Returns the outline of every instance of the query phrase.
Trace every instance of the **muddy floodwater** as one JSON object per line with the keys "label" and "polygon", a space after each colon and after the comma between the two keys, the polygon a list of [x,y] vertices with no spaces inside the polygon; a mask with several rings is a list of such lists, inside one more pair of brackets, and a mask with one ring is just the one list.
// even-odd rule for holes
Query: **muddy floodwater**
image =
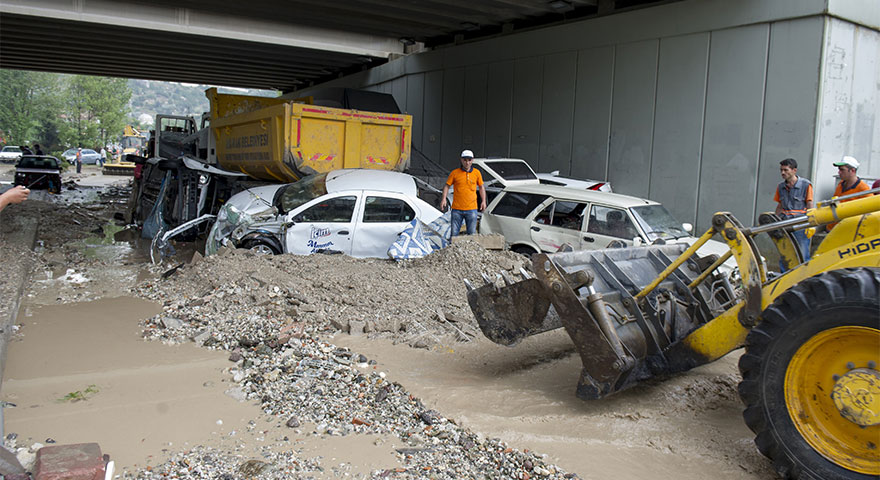
{"label": "muddy floodwater", "polygon": [[484,339],[451,348],[433,351],[417,350],[389,342],[339,335],[333,341],[375,358],[392,379],[400,382],[424,401],[468,427],[525,448],[548,454],[553,462],[585,479],[623,479],[666,478],[702,480],[772,478],[763,469],[765,461],[755,449],[752,435],[742,420],[740,403],[735,393],[737,352],[721,360],[661,383],[638,387],[601,401],[585,402],[575,397],[574,392],[581,367],[580,359],[565,332],[556,331],[529,338],[514,348],[498,346]]}
{"label": "muddy floodwater", "polygon": [[2,399],[17,405],[5,410],[6,431],[28,435],[45,444],[49,437],[59,443],[97,442],[121,465],[143,464],[148,461],[147,453],[157,454],[168,447],[206,441],[243,426],[255,413],[255,407],[237,401],[223,394],[225,383],[221,372],[228,362],[222,353],[199,348],[192,344],[172,346],[143,341],[139,336],[138,321],[158,313],[159,307],[153,303],[133,298],[119,297],[74,304],[27,307],[28,313],[20,317],[24,336],[10,344]]}

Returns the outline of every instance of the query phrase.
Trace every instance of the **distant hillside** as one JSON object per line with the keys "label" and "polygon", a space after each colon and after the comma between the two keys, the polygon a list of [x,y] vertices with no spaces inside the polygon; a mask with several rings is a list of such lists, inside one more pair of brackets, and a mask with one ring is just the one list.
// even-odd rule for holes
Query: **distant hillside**
{"label": "distant hillside", "polygon": [[[143,126],[148,123],[147,119],[153,119],[157,113],[180,115],[192,115],[198,117],[210,107],[204,92],[211,85],[198,85],[181,83],[131,79],[128,83],[132,91],[132,97],[130,102],[131,116]],[[251,89],[235,89],[220,87],[220,91],[226,93],[266,96],[277,96],[279,92]]]}

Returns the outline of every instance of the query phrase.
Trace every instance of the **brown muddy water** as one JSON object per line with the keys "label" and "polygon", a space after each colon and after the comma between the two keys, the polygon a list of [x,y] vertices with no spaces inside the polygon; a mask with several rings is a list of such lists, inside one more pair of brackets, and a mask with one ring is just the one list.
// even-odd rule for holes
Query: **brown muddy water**
{"label": "brown muddy water", "polygon": [[585,479],[611,479],[675,478],[681,480],[774,478],[769,469],[769,462],[755,450],[751,433],[744,424],[741,415],[742,407],[735,394],[737,353],[672,379],[633,389],[601,401],[585,402],[575,397],[574,391],[582,365],[569,340],[561,330],[529,338],[514,348],[498,346],[484,339],[440,351],[415,350],[406,346],[342,335],[331,340],[377,360],[390,379],[399,382],[429,405],[462,424],[489,437],[498,437],[517,447],[547,454],[553,462]]}
{"label": "brown muddy water", "polygon": [[262,415],[258,405],[236,400],[224,393],[232,386],[231,377],[223,370],[229,367],[228,352],[207,350],[191,344],[170,345],[140,339],[138,321],[160,312],[160,305],[127,296],[73,304],[22,307],[20,336],[10,343],[4,381],[0,398],[17,406],[5,408],[5,433],[17,433],[20,445],[48,444],[50,439],[60,444],[95,442],[116,462],[117,472],[160,463],[172,452],[198,445],[211,445],[258,459],[260,447],[299,451],[303,456],[320,457],[329,473],[313,472],[316,478],[328,478],[330,469],[350,475],[367,474],[372,470],[400,465],[393,451],[401,442],[394,438],[375,436],[332,437],[308,435],[315,426],[308,424],[297,430],[287,428],[276,418]]}

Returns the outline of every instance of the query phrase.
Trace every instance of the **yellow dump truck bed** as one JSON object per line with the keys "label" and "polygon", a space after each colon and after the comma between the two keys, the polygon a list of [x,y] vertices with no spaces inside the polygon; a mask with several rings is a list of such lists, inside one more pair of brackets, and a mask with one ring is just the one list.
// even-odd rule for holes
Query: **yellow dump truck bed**
{"label": "yellow dump truck bed", "polygon": [[217,162],[223,169],[242,172],[254,178],[284,182],[295,181],[305,175],[343,168],[365,168],[403,171],[409,166],[412,119],[410,115],[382,113],[308,105],[283,99],[221,94],[210,88],[206,93],[211,101],[211,127],[215,135]]}

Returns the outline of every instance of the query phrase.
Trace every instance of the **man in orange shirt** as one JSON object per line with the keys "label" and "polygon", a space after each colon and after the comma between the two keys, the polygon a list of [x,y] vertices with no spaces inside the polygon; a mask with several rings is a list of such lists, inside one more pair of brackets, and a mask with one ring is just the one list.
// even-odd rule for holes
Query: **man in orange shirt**
{"label": "man in orange shirt", "polygon": [[[857,170],[860,164],[854,157],[844,155],[841,161],[832,164],[838,168],[838,175],[841,180],[837,185],[833,196],[836,197],[854,194],[865,191],[870,190],[869,185],[858,177]],[[826,229],[830,231],[837,223],[827,224]],[[869,195],[864,195],[842,201],[845,202],[868,196]]]}
{"label": "man in orange shirt", "polygon": [[443,190],[440,210],[445,210],[447,203],[447,197],[450,186],[453,186],[453,198],[451,214],[451,236],[457,236],[460,232],[462,222],[466,223],[466,230],[468,235],[476,234],[477,214],[478,210],[477,199],[477,190],[479,190],[481,200],[478,211],[484,211],[487,205],[485,189],[480,171],[473,169],[473,152],[465,149],[461,154],[461,167],[452,171],[449,175]]}
{"label": "man in orange shirt", "polygon": [[[861,164],[853,157],[849,156],[844,156],[841,161],[832,164],[838,168],[838,173],[841,180],[838,184],[833,195],[836,197],[853,194],[864,191],[870,190],[868,184],[859,178],[857,174],[857,170]],[[853,200],[866,196],[866,195],[850,199]]]}

